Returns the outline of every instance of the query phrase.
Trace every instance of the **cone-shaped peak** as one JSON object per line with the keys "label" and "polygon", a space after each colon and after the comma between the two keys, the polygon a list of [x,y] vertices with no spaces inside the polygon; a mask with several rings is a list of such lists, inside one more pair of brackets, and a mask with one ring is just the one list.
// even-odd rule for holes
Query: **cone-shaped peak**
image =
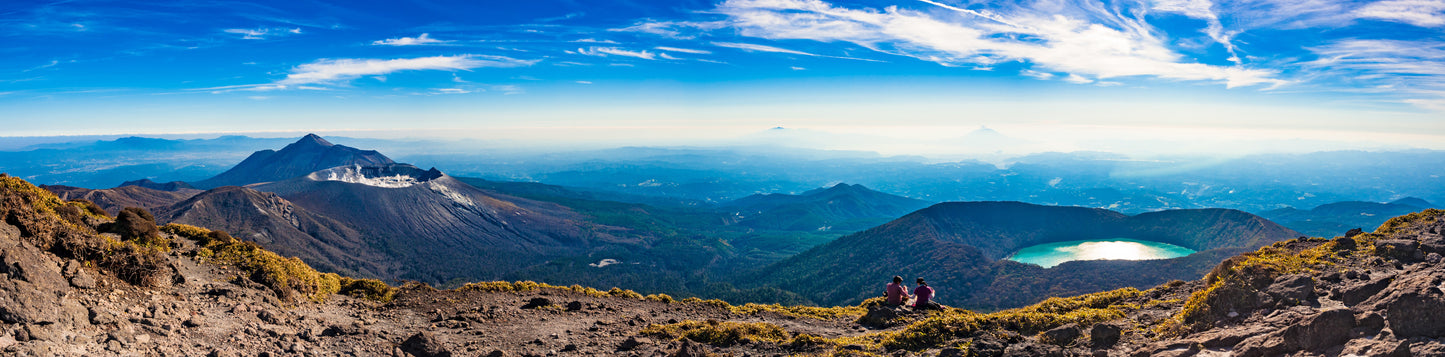
{"label": "cone-shaped peak", "polygon": [[295,144],[310,145],[314,145],[326,147],[329,147],[334,145],[320,136],[313,133],[310,133],[305,136],[296,142]]}

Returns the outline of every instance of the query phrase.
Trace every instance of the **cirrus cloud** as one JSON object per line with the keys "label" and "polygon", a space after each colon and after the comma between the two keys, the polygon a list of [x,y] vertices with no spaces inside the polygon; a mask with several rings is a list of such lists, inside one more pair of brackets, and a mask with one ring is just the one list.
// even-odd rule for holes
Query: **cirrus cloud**
{"label": "cirrus cloud", "polygon": [[392,38],[374,41],[372,45],[397,46],[435,45],[450,43],[452,41],[447,41],[431,38],[428,33],[423,33],[416,37],[408,37]]}

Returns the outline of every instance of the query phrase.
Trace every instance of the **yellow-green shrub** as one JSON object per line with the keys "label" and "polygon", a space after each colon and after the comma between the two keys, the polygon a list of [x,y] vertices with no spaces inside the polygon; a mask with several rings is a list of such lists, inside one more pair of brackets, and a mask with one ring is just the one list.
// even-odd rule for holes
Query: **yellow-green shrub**
{"label": "yellow-green shrub", "polygon": [[285,258],[264,249],[255,243],[236,239],[221,231],[211,231],[205,235],[202,242],[203,248],[211,252],[209,260],[233,265],[250,274],[250,278],[270,288],[284,299],[293,300],[298,297],[304,297],[313,301],[323,301],[330,295],[340,291],[340,276],[333,273],[319,273],[296,257]]}
{"label": "yellow-green shrub", "polygon": [[397,289],[375,279],[354,279],[346,277],[340,277],[339,282],[339,294],[386,303],[394,299]]}
{"label": "yellow-green shrub", "polygon": [[667,325],[650,325],[642,330],[640,334],[670,339],[685,338],[693,341],[721,347],[732,346],[744,339],[782,343],[789,341],[789,334],[779,326],[769,323],[757,322],[753,323],[709,320],[705,322],[689,320]]}

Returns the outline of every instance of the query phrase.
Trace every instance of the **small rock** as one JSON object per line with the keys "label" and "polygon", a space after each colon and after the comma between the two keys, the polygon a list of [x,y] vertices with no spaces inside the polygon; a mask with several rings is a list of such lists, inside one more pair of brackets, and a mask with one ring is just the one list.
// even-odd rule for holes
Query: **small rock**
{"label": "small rock", "polygon": [[641,346],[653,344],[653,341],[649,338],[633,336],[622,342],[618,347],[618,351],[630,351],[635,349]]}
{"label": "small rock", "polygon": [[541,297],[531,298],[526,304],[520,307],[523,309],[534,309],[553,305],[550,299],[545,298]]}
{"label": "small rock", "polygon": [[582,310],[584,307],[583,303],[579,301],[571,301],[573,302],[569,302],[566,306],[566,310],[571,311],[575,311]]}

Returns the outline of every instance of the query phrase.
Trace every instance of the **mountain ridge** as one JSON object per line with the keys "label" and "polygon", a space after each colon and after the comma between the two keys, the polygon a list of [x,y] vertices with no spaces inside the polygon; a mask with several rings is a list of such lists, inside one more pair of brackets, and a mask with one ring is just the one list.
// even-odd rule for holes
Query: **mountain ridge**
{"label": "mountain ridge", "polygon": [[[1096,267],[1099,274],[1127,269],[1129,265],[1141,266],[1152,265],[1159,269],[1139,275],[1149,279],[1130,281],[1140,287],[1199,274],[1230,254],[1298,236],[1298,233],[1243,211],[1219,209],[1164,211],[1131,216],[1098,208],[1043,206],[1017,202],[950,202],[933,205],[888,223],[829,242],[737,279],[755,284],[777,286],[800,294],[819,304],[854,303],[875,295],[876,282],[862,277],[903,275],[928,277],[937,286],[951,286],[962,291],[940,301],[975,308],[994,309],[1015,307],[1041,300],[1052,285],[1050,276],[1077,276],[1081,268]],[[1160,263],[1117,262],[1106,264],[1072,262],[1050,269],[1000,259],[1022,247],[1053,242],[1116,237],[1134,238],[1174,244],[1197,250],[1198,257],[1182,257]],[[1102,290],[1085,284],[1058,293],[1084,293]],[[1101,283],[1092,286],[1113,286],[1106,282],[1122,277],[1091,276]],[[1029,286],[998,285],[1000,277],[1008,280]]]}

